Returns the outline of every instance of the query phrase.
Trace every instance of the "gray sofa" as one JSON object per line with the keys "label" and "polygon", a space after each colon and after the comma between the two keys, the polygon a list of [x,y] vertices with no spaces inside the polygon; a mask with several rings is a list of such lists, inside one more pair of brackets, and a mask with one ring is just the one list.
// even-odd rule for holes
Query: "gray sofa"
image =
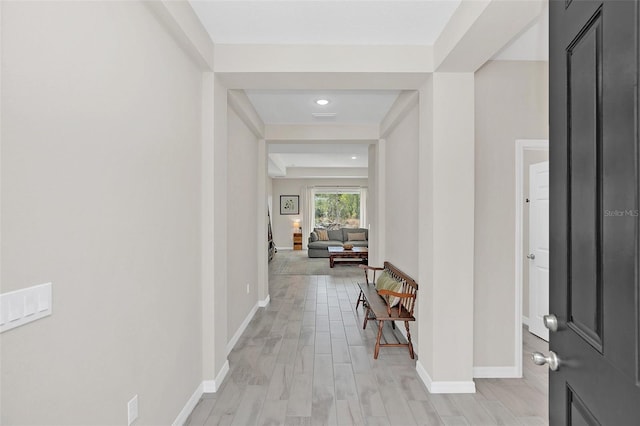
{"label": "gray sofa", "polygon": [[[308,257],[313,258],[329,258],[328,246],[341,246],[345,243],[353,244],[354,247],[368,247],[368,229],[362,228],[343,228],[335,230],[328,230],[329,241],[321,241],[317,239],[317,235],[314,236],[315,232],[312,232],[308,242]],[[365,241],[350,241],[348,235],[351,233],[364,233],[365,235]]]}

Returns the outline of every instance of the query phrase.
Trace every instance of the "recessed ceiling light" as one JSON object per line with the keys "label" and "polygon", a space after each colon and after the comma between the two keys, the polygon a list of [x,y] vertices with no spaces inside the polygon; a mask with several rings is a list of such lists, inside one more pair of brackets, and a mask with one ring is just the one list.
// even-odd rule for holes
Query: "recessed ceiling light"
{"label": "recessed ceiling light", "polygon": [[358,158],[356,156],[352,156],[351,158],[352,160],[356,160]]}
{"label": "recessed ceiling light", "polygon": [[317,101],[316,99],[316,104],[323,106],[325,106],[329,104],[329,100],[325,99],[318,99]]}

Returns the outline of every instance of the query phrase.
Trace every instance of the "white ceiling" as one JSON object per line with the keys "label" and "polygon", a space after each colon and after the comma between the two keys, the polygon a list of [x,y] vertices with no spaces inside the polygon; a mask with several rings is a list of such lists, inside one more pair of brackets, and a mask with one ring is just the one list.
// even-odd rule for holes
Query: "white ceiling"
{"label": "white ceiling", "polygon": [[300,143],[298,144],[269,144],[268,151],[270,158],[274,161],[287,168],[298,167],[308,168],[327,167],[339,168],[368,167],[368,144],[330,143],[332,144],[314,143]]}
{"label": "white ceiling", "polygon": [[[366,91],[360,90],[316,91],[290,90],[283,91],[265,90],[247,90],[246,94],[265,124],[317,124],[321,123],[360,124],[379,124],[395,101],[400,91]],[[311,115],[315,113],[336,113],[335,117],[315,117]],[[325,106],[318,105],[315,101],[322,98],[329,100],[329,104]]]}
{"label": "white ceiling", "polygon": [[[398,0],[388,1],[346,0],[256,0],[189,0],[192,6],[215,44],[376,45],[433,45],[459,4],[461,0]],[[247,95],[265,124],[379,124],[399,94],[397,91],[301,91],[246,90]],[[306,143],[269,145],[270,168],[329,168],[341,169],[367,167],[367,145]],[[548,60],[548,15],[546,9],[539,19],[493,58],[504,60]],[[335,112],[337,116],[330,118],[313,118],[311,112]],[[322,107],[314,103],[320,97],[331,100],[329,105]]]}
{"label": "white ceiling", "polygon": [[460,0],[433,0],[389,1],[303,0],[273,1],[267,0],[253,1],[189,0],[215,44],[278,44],[355,45],[432,45],[460,3]]}

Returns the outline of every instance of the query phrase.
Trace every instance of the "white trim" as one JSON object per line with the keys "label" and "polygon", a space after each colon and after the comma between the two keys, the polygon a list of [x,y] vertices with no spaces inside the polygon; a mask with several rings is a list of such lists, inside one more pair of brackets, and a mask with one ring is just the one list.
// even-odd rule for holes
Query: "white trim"
{"label": "white trim", "polygon": [[[229,106],[238,116],[258,139],[264,139],[264,123],[255,109],[243,89],[228,90],[228,100]],[[265,160],[265,166],[266,164],[266,158]]]}
{"label": "white trim", "polygon": [[183,51],[189,55],[196,63],[199,67],[201,71],[214,71],[214,45],[207,31],[202,25],[193,8],[186,2],[181,2],[162,0],[164,1],[149,1],[143,3],[156,18],[167,30]]}
{"label": "white trim", "polygon": [[214,393],[218,391],[230,369],[228,360],[227,360],[214,380],[205,380],[200,383],[185,405],[172,424],[172,426],[183,426],[186,422],[203,395],[205,393]]}
{"label": "white trim", "polygon": [[382,265],[386,258],[386,162],[386,140],[381,138],[376,145],[375,180],[375,190],[377,194],[373,195],[375,206],[375,217],[376,223],[373,224],[376,230],[374,246],[369,246],[369,264],[378,265]]}
{"label": "white trim", "polygon": [[[216,384],[216,380],[206,380],[202,382],[203,388],[203,393],[214,393],[217,391],[218,387]],[[228,360],[226,363],[228,364]]]}
{"label": "white trim", "polygon": [[220,388],[224,380],[230,369],[228,360],[226,360],[221,369],[214,380],[207,380],[203,381],[202,385],[203,393],[213,393],[217,392]]}
{"label": "white trim", "polygon": [[258,139],[258,154],[257,185],[257,214],[256,241],[262,241],[265,243],[256,244],[257,262],[257,295],[259,300],[268,296],[269,292],[268,275],[268,257],[269,259],[267,238],[268,232],[268,204],[269,204],[267,175],[268,171],[267,162],[267,145],[265,139]]}
{"label": "white trim", "polygon": [[258,306],[262,308],[266,307],[270,302],[270,295],[268,294],[266,298],[263,300],[258,301]]}
{"label": "white trim", "polygon": [[[226,376],[230,370],[229,360],[226,360],[216,378],[214,383],[214,387],[213,392],[217,392],[220,388]],[[204,387],[205,392],[207,391],[207,387]]]}
{"label": "white trim", "polygon": [[514,363],[516,371],[516,377],[522,377],[522,344],[523,340],[522,331],[523,318],[522,314],[523,292],[523,281],[522,260],[524,255],[522,249],[523,227],[523,210],[522,206],[523,196],[524,150],[548,151],[549,147],[549,140],[516,140],[515,155],[515,210],[516,214],[515,227],[515,301],[515,340]]}
{"label": "white trim", "polygon": [[240,338],[243,333],[246,329],[257,311],[259,307],[259,302],[257,302],[250,311],[249,313],[237,330],[236,332],[227,344],[226,348],[226,352],[227,356],[231,351]]}
{"label": "white trim", "polygon": [[287,247],[278,247],[280,246],[276,247],[278,251],[279,250],[288,250],[293,251],[293,246]]}
{"label": "white trim", "polygon": [[476,393],[476,389],[474,381],[433,381],[426,370],[418,360],[416,363],[416,370],[419,376],[427,388],[428,392],[434,394],[442,394],[451,393],[455,394]]}
{"label": "white trim", "polygon": [[521,378],[523,374],[518,374],[517,367],[515,366],[507,366],[503,367],[473,367],[473,378]]}
{"label": "white trim", "polygon": [[522,316],[522,324],[528,327],[529,325],[529,317],[527,317],[523,315]]}
{"label": "white trim", "polygon": [[410,91],[402,91],[386,115],[381,122],[380,127],[380,138],[386,138],[408,114],[412,109],[418,106],[418,92],[414,90]]}
{"label": "white trim", "polygon": [[186,422],[201,398],[203,393],[203,387],[204,381],[198,385],[198,386],[172,424],[172,426],[183,426]]}

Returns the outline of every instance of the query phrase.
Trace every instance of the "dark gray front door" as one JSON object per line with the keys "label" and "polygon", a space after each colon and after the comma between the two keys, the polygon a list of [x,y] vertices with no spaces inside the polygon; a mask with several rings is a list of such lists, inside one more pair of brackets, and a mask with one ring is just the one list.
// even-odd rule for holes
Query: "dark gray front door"
{"label": "dark gray front door", "polygon": [[638,51],[638,1],[607,0],[603,2],[550,0],[550,311],[559,318],[559,330],[550,334],[550,348],[560,359],[560,369],[550,372],[550,425],[640,425],[640,364],[638,263],[638,111],[637,107]]}

